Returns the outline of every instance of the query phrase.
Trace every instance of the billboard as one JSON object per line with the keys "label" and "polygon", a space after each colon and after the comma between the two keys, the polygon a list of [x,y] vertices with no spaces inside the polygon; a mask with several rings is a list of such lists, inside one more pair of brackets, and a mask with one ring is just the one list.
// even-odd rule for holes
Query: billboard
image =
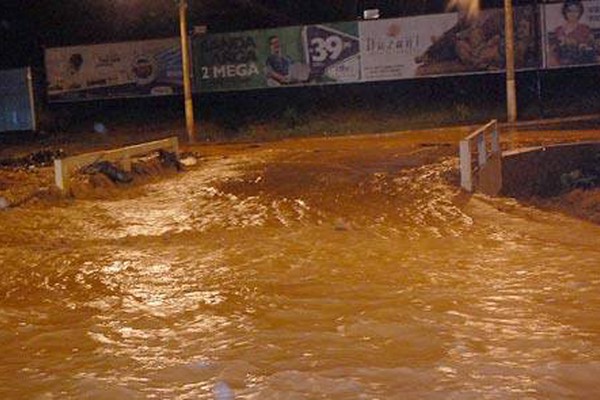
{"label": "billboard", "polygon": [[552,68],[585,65],[592,65],[600,63],[600,0],[588,1],[568,0],[562,3],[546,4],[542,5],[542,11],[544,62],[544,68]]}
{"label": "billboard", "polygon": [[196,37],[193,41],[193,53],[195,90],[201,92],[254,89],[287,86],[301,86],[345,82],[356,82],[360,80],[360,70],[358,28],[355,21],[329,24],[287,27],[282,28],[207,35]]}
{"label": "billboard", "polygon": [[[505,65],[504,14],[502,9],[481,10],[474,18],[461,13],[452,13],[360,22],[360,27],[362,81],[385,80],[470,73],[502,71]],[[515,66],[519,69],[538,67],[539,62],[534,7],[517,7],[515,11]]]}
{"label": "billboard", "polygon": [[[286,86],[302,86],[335,83],[350,83],[460,74],[498,72],[503,70],[505,65],[504,16],[502,9],[481,10],[474,18],[461,13],[450,13],[390,19],[324,24],[206,35],[194,38],[193,42],[195,91],[202,92],[255,89]],[[540,65],[540,48],[535,6],[515,7],[515,65],[517,69],[535,68]]]}
{"label": "billboard", "polygon": [[[377,20],[355,21],[198,35],[192,38],[193,83],[195,92],[212,92],[379,81],[465,74],[502,72],[505,67],[504,9],[486,9],[471,17],[459,12]],[[47,49],[46,56],[49,101],[71,101],[107,98],[152,96],[182,93],[182,70],[179,38]],[[515,69],[520,70],[538,68],[542,65],[540,36],[544,36],[549,49],[558,34],[553,24],[558,24],[556,15],[552,16],[562,6],[550,3],[543,23],[539,25],[536,5],[514,7],[514,43]],[[600,0],[594,0],[582,15],[600,28]],[[563,58],[560,65],[572,65],[572,58]],[[541,35],[540,26],[553,30],[547,35]],[[586,47],[577,51],[589,56],[590,50]],[[574,50],[564,50],[562,54],[572,54]]]}
{"label": "billboard", "polygon": [[5,70],[0,71],[0,132],[11,131],[24,131],[36,129],[36,122],[34,108],[34,102],[31,72],[29,68]]}
{"label": "billboard", "polygon": [[92,100],[92,99],[170,95],[182,92],[183,87],[180,42],[178,38],[168,38],[153,40],[56,48],[46,49],[45,60],[48,85],[48,96],[50,101]]}

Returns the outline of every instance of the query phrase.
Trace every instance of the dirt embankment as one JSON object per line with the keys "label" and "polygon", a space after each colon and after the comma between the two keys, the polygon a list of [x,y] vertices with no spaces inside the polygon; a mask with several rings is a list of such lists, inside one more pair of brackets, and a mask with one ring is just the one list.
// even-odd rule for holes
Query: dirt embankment
{"label": "dirt embankment", "polygon": [[600,188],[593,189],[575,189],[550,198],[543,198],[537,197],[530,200],[532,204],[541,208],[558,211],[574,216],[578,218],[587,220],[600,225]]}

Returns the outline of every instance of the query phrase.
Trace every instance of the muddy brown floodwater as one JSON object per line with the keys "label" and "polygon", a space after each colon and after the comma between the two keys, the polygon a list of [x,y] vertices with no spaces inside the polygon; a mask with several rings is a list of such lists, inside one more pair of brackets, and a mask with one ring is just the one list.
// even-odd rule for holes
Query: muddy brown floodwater
{"label": "muddy brown floodwater", "polygon": [[0,212],[0,395],[9,399],[495,399],[598,398],[600,369],[600,226],[552,212],[522,205],[513,200],[464,195],[450,182],[456,178],[456,139],[465,132],[437,136],[434,143],[419,145],[411,135],[299,140],[230,149],[225,146],[208,151],[196,168],[110,200],[78,200],[71,203],[33,204]]}

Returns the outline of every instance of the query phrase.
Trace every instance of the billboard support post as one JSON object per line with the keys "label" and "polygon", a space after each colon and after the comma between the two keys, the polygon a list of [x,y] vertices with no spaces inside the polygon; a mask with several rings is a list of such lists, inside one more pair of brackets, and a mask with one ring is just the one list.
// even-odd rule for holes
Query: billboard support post
{"label": "billboard support post", "polygon": [[192,93],[190,51],[188,36],[187,21],[187,11],[188,7],[187,0],[179,0],[179,7],[180,32],[181,40],[182,65],[183,73],[184,99],[185,108],[186,130],[190,144],[196,142],[193,100]]}
{"label": "billboard support post", "polygon": [[29,94],[29,100],[31,112],[31,127],[34,132],[38,130],[37,122],[37,118],[36,105],[34,87],[32,68],[28,66],[27,71],[27,82]]}
{"label": "billboard support post", "polygon": [[506,88],[507,110],[507,119],[510,124],[516,122],[517,115],[516,96],[515,71],[514,64],[514,18],[513,13],[512,0],[504,0],[505,28],[505,48],[506,70]]}

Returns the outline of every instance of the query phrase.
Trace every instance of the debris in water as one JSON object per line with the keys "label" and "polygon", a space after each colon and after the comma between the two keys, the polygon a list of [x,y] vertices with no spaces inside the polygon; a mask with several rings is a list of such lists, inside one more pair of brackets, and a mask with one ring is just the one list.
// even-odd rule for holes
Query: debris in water
{"label": "debris in water", "polygon": [[232,400],[235,398],[233,390],[225,382],[221,381],[220,381],[215,384],[214,390],[213,388],[214,398],[217,400]]}
{"label": "debris in water", "polygon": [[335,222],[334,226],[336,231],[346,231],[350,230],[351,226],[351,224],[347,221],[341,218],[338,218]]}
{"label": "debris in water", "polygon": [[197,164],[197,158],[192,156],[188,156],[188,157],[181,159],[180,162],[183,165],[187,167],[193,166]]}
{"label": "debris in water", "polygon": [[162,163],[167,166],[171,166],[176,167],[177,171],[181,171],[183,170],[183,166],[181,162],[177,159],[177,155],[175,153],[166,151],[161,149],[160,151],[159,149],[159,158]]}
{"label": "debris in water", "polygon": [[101,173],[105,175],[109,178],[114,182],[125,183],[130,183],[134,178],[127,172],[107,161],[102,161],[93,164],[86,168],[84,172],[89,173]]}
{"label": "debris in water", "polygon": [[36,151],[26,156],[17,158],[12,158],[0,160],[0,167],[24,168],[29,169],[32,167],[43,167],[52,165],[54,159],[63,157],[65,154],[62,149],[52,150],[46,149],[44,150]]}

